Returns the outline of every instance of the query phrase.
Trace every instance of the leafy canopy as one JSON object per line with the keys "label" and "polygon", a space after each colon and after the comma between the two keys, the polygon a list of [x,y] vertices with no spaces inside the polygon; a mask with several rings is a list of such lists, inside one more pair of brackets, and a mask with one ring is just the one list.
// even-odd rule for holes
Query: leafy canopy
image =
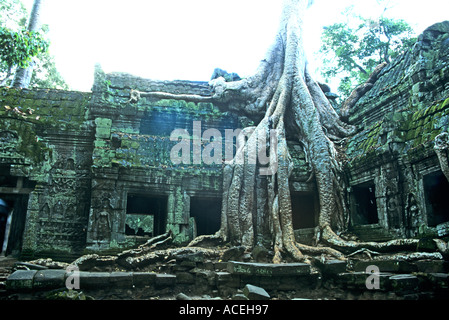
{"label": "leafy canopy", "polygon": [[41,53],[46,52],[49,44],[39,32],[31,32],[24,29],[18,31],[14,31],[4,27],[0,27],[0,57],[2,65],[2,70],[6,70],[12,67],[16,66],[24,68],[28,66],[30,61]]}
{"label": "leafy canopy", "polygon": [[31,87],[59,88],[66,89],[69,88],[57,70],[53,58],[48,51],[50,44],[45,35],[48,31],[48,26],[44,25],[41,32],[29,32],[26,27],[28,13],[20,0],[2,0],[0,4],[0,85],[11,85],[14,72],[17,68],[26,68],[33,61],[35,66],[31,82]]}
{"label": "leafy canopy", "polygon": [[355,26],[350,26],[348,22],[335,23],[335,24],[325,27],[322,34],[322,44],[319,52],[324,56],[323,61],[322,74],[326,81],[339,77],[340,83],[338,90],[343,100],[348,97],[354,88],[366,81],[374,70],[376,66],[383,62],[390,63],[392,59],[405,52],[415,44],[416,40],[413,30],[409,24],[403,20],[386,18],[382,16],[377,20],[364,18],[360,16],[355,16]]}

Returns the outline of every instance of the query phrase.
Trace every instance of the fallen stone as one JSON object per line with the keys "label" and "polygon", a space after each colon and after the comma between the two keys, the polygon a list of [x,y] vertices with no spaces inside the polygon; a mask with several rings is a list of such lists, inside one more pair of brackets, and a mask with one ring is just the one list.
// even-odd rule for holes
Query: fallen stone
{"label": "fallen stone", "polygon": [[232,274],[245,275],[270,276],[284,276],[305,275],[309,275],[311,271],[310,265],[303,263],[281,264],[254,263],[249,263],[232,261],[228,263],[228,272]]}
{"label": "fallen stone", "polygon": [[180,293],[176,296],[176,300],[191,300],[193,299],[188,296],[182,293]]}
{"label": "fallen stone", "polygon": [[175,258],[178,262],[182,261],[183,262],[199,263],[204,262],[205,258],[203,252],[195,252],[193,253],[187,253],[176,255]]}
{"label": "fallen stone", "polygon": [[94,289],[104,288],[110,286],[110,274],[105,272],[83,272],[83,271],[79,273],[80,281],[80,288],[83,289],[85,288]]}
{"label": "fallen stone", "polygon": [[437,260],[419,260],[421,261],[416,261],[415,264],[417,267],[419,272],[430,273],[447,273],[449,270],[449,264],[447,261]]}
{"label": "fallen stone", "polygon": [[111,286],[115,288],[132,288],[133,284],[133,274],[130,272],[112,272],[109,277],[109,281]]}
{"label": "fallen stone", "polygon": [[142,287],[149,286],[154,284],[156,280],[156,275],[155,273],[135,272],[133,274],[133,285],[136,287]]}
{"label": "fallen stone", "polygon": [[403,294],[414,292],[418,290],[419,283],[419,279],[416,276],[404,274],[405,275],[396,275],[392,276],[389,278],[391,287],[396,293]]}
{"label": "fallen stone", "polygon": [[165,274],[157,274],[155,280],[155,285],[160,288],[165,287],[170,287],[175,285],[176,283],[176,277],[175,275]]}
{"label": "fallen stone", "polygon": [[[336,283],[341,286],[347,288],[361,290],[368,290],[367,285],[367,281],[370,275],[365,272],[349,272],[347,273],[343,273],[339,274],[336,278]],[[380,289],[378,290],[384,291],[390,288],[389,284],[390,280],[389,280],[393,274],[389,273],[382,273],[382,272],[377,275],[379,278],[379,283]]]}
{"label": "fallen stone", "polygon": [[375,266],[383,273],[407,273],[419,271],[416,265],[405,261],[395,260],[380,260],[378,261],[359,261],[355,263],[354,268],[354,272],[365,272],[369,266]]}
{"label": "fallen stone", "polygon": [[449,222],[445,222],[445,223],[440,224],[436,226],[437,231],[438,235],[438,236],[443,237],[449,235]]}
{"label": "fallen stone", "polygon": [[269,294],[262,288],[248,284],[247,284],[243,290],[243,292],[244,296],[248,298],[248,300],[268,300],[271,298]]}
{"label": "fallen stone", "polygon": [[191,284],[195,283],[195,276],[192,274],[188,272],[178,272],[180,273],[176,273],[176,282],[179,284]]}
{"label": "fallen stone", "polygon": [[232,300],[243,300],[241,301],[250,300],[242,293],[238,293],[232,296]]}
{"label": "fallen stone", "polygon": [[445,290],[449,289],[449,274],[445,273],[431,273],[430,275],[429,273],[429,278],[431,281],[433,285],[433,288],[437,290]]}
{"label": "fallen stone", "polygon": [[34,277],[34,281],[33,286],[35,288],[44,289],[65,288],[65,282],[66,270],[41,270],[36,273]]}
{"label": "fallen stone", "polygon": [[19,291],[24,290],[31,290],[33,287],[33,281],[34,277],[37,272],[37,270],[19,270],[17,271],[16,271],[7,278],[6,285],[7,290]]}
{"label": "fallen stone", "polygon": [[346,272],[347,265],[347,261],[335,260],[329,260],[320,265],[323,273],[336,275],[337,274]]}

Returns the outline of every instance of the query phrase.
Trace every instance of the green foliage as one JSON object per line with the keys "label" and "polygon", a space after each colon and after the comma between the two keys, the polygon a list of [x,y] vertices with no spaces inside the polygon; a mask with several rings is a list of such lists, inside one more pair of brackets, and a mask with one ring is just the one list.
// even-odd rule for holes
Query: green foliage
{"label": "green foliage", "polygon": [[41,32],[31,32],[26,29],[27,18],[28,14],[24,6],[20,0],[2,0],[0,4],[0,85],[10,85],[12,81],[13,75],[16,69],[27,67],[32,60],[34,63],[34,70],[30,85],[32,87],[68,89],[68,86],[56,68],[53,56],[51,56],[48,50],[50,44],[45,35],[48,31],[48,26],[44,25]]}
{"label": "green foliage", "polygon": [[322,34],[322,44],[319,52],[324,56],[324,65],[322,70],[322,74],[327,82],[338,76],[341,80],[340,85],[338,89],[343,99],[349,96],[353,89],[367,80],[377,65],[383,62],[390,63],[392,59],[403,53],[413,46],[417,39],[413,37],[413,31],[409,24],[403,20],[400,20],[381,17],[377,20],[363,18],[359,16],[355,16],[354,25],[348,23],[350,22],[338,23],[325,27]]}
{"label": "green foliage", "polygon": [[16,32],[7,28],[0,27],[0,59],[2,64],[1,66],[3,70],[16,66],[24,68],[28,66],[32,58],[38,56],[39,54],[47,51],[49,44],[40,33],[29,31],[23,29]]}
{"label": "green foliage", "polygon": [[0,3],[0,25],[13,29],[24,28],[27,20],[26,15],[27,15],[25,7],[20,0],[2,0]]}

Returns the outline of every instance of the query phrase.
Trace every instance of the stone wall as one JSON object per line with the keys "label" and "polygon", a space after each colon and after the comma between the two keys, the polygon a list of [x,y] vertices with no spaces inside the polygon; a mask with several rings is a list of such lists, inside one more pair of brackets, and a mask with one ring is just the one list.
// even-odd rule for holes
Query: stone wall
{"label": "stone wall", "polygon": [[[430,26],[419,38],[413,49],[395,60],[383,70],[374,86],[366,95],[362,97],[351,111],[350,122],[358,127],[360,131],[347,142],[349,163],[347,169],[351,187],[370,182],[374,185],[379,218],[378,226],[387,231],[392,237],[403,236],[415,236],[422,232],[418,229],[428,225],[429,207],[426,203],[423,179],[427,174],[440,172],[439,162],[433,149],[435,137],[449,128],[449,21]],[[353,226],[359,229],[361,236],[369,236],[373,226],[367,228],[365,233],[360,226]]]}
{"label": "stone wall", "polygon": [[[165,226],[154,233],[172,230],[176,242],[183,243],[190,241],[195,234],[195,224],[190,215],[190,198],[197,196],[221,200],[222,180],[222,161],[208,165],[203,162],[194,164],[193,153],[193,143],[200,143],[203,151],[206,140],[193,137],[194,121],[200,122],[201,135],[208,129],[218,129],[224,139],[226,129],[234,130],[241,127],[237,116],[222,112],[211,103],[196,103],[183,101],[142,98],[136,104],[129,101],[131,89],[141,91],[161,91],[180,94],[187,93],[210,95],[208,83],[179,81],[169,82],[147,80],[123,74],[104,74],[101,70],[97,69],[93,95],[90,105],[90,118],[96,126],[93,156],[92,204],[89,221],[87,238],[89,249],[107,248],[113,245],[125,245],[133,240],[125,235],[127,211],[127,202],[130,196],[143,197],[157,197],[166,204],[166,216],[153,219],[165,219]],[[173,147],[179,144],[180,140],[170,138],[172,132],[177,129],[184,129],[188,131],[189,163],[174,164],[170,154]]]}
{"label": "stone wall", "polygon": [[[22,181],[21,185],[10,187],[0,186],[0,196],[9,200],[15,207],[12,223],[19,223],[23,236],[19,235],[8,244],[13,251],[21,250],[23,255],[36,252],[50,252],[57,254],[69,255],[80,251],[85,245],[85,232],[90,204],[90,174],[93,128],[87,119],[88,103],[91,97],[91,93],[39,89],[31,90],[19,90],[0,87],[0,134],[3,141],[0,153],[0,162],[6,179]],[[20,208],[16,207],[19,197],[26,197],[26,204]],[[22,185],[25,180],[26,186]]]}

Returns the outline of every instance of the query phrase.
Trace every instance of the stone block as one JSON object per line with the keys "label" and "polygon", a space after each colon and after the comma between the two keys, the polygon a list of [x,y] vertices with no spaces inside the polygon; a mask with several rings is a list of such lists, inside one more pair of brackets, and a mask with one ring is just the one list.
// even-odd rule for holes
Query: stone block
{"label": "stone block", "polygon": [[429,273],[429,278],[435,290],[445,290],[445,291],[449,289],[449,274],[445,273],[431,273],[430,275]]}
{"label": "stone block", "polygon": [[176,285],[176,277],[175,275],[167,274],[156,274],[155,283],[155,284],[158,288],[169,287]]}
{"label": "stone block", "polygon": [[440,224],[436,226],[437,231],[438,235],[438,236],[443,237],[449,235],[449,222],[445,222],[445,223]]}
{"label": "stone block", "polygon": [[135,272],[133,274],[133,285],[136,287],[143,287],[147,286],[154,285],[156,280],[156,275],[155,273]]}
{"label": "stone block", "polygon": [[194,252],[196,253],[192,253],[180,254],[176,256],[175,255],[175,259],[179,262],[180,261],[185,261],[199,263],[204,262],[204,256],[203,252]]}
{"label": "stone block", "polygon": [[31,290],[33,287],[33,281],[35,274],[39,271],[35,270],[18,270],[11,274],[8,278],[6,282],[6,286],[7,290],[20,291],[26,290],[24,291]]}
{"label": "stone block", "polygon": [[109,281],[111,286],[115,288],[132,288],[133,286],[133,274],[130,272],[112,272],[109,277]]}
{"label": "stone block", "polygon": [[336,275],[337,274],[346,272],[347,264],[347,262],[346,261],[336,260],[329,260],[331,261],[327,261],[323,264],[322,265],[322,271],[323,273]]}
{"label": "stone block", "polygon": [[89,289],[99,289],[104,288],[110,286],[110,273],[102,272],[81,272],[79,273],[80,279],[80,289],[88,288]]}
{"label": "stone block", "polygon": [[176,282],[179,284],[191,284],[195,283],[195,276],[192,274],[188,272],[178,272],[180,273],[176,273]]}
{"label": "stone block", "polygon": [[268,300],[271,298],[269,294],[263,288],[248,284],[247,284],[243,290],[243,292],[244,296],[248,298],[248,300]]}
{"label": "stone block", "polygon": [[236,300],[245,301],[250,300],[242,293],[238,293],[232,296],[232,300]]}
{"label": "stone block", "polygon": [[401,294],[405,294],[415,292],[418,290],[419,285],[419,281],[418,277],[411,275],[405,274],[401,274],[403,275],[395,275],[390,277],[389,276],[390,286],[396,293]]}
{"label": "stone block", "polygon": [[96,129],[96,138],[105,139],[109,139],[111,134],[112,119],[102,118],[97,118],[95,119]]}
{"label": "stone block", "polygon": [[[335,283],[339,286],[346,289],[347,288],[361,290],[368,290],[367,285],[367,279],[372,275],[365,272],[351,272],[349,273],[342,273],[337,276]],[[379,281],[379,286],[381,291],[389,290],[389,278],[394,274],[388,273],[378,273]]]}
{"label": "stone block", "polygon": [[34,277],[34,283],[33,287],[41,289],[48,289],[61,288],[65,287],[66,270],[39,270]]}
{"label": "stone block", "polygon": [[233,274],[246,275],[269,276],[267,277],[278,276],[305,275],[309,275],[311,270],[310,265],[302,263],[282,264],[251,263],[237,262],[232,261],[228,263],[227,271]]}
{"label": "stone block", "polygon": [[216,275],[216,280],[217,284],[221,284],[229,282],[232,280],[232,275],[230,273],[226,272],[217,272]]}
{"label": "stone block", "polygon": [[218,270],[223,271],[227,270],[227,268],[228,262],[216,262],[214,265],[215,270]]}
{"label": "stone block", "polygon": [[447,273],[449,270],[449,263],[445,261],[439,260],[420,260],[413,263],[417,266],[419,272],[430,273]]}
{"label": "stone block", "polygon": [[381,273],[406,273],[419,271],[416,265],[405,261],[393,260],[385,260],[383,261],[359,261],[355,263],[354,268],[354,272],[365,272],[369,266],[374,266],[378,267]]}

